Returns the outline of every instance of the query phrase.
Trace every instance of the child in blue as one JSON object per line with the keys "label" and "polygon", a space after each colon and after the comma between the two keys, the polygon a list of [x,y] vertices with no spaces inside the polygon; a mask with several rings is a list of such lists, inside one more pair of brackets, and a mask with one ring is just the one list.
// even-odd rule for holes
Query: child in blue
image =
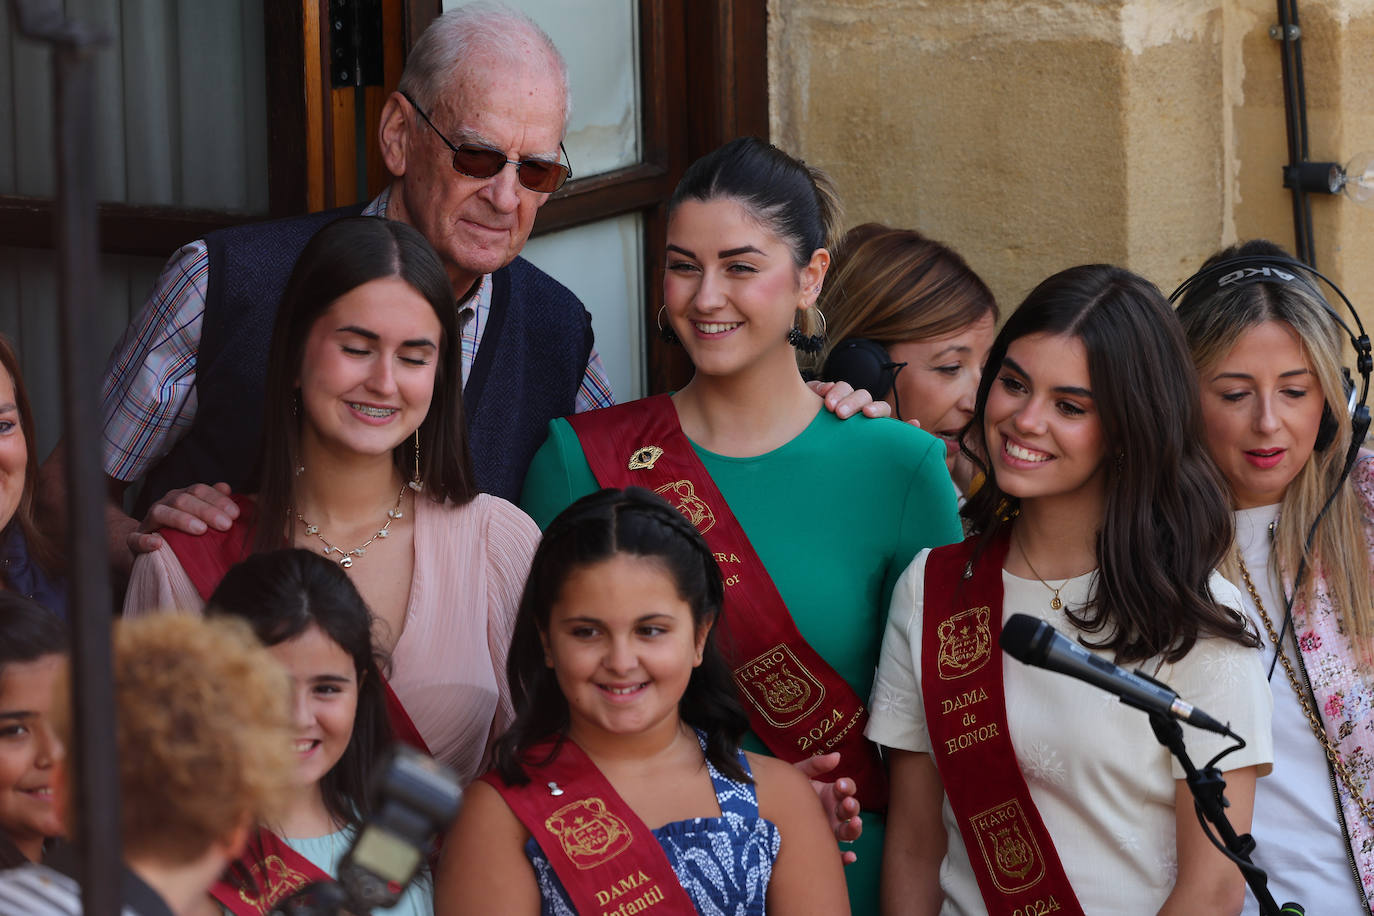
{"label": "child in blue", "polygon": [[[577,501],[550,524],[535,557],[518,616],[507,668],[516,721],[497,746],[495,773],[469,787],[458,819],[446,841],[436,888],[436,911],[452,916],[474,913],[572,914],[579,908],[549,862],[564,850],[543,848],[492,783],[544,792],[526,770],[531,750],[554,739],[548,756],[585,755],[627,813],[651,829],[687,899],[698,912],[740,914],[841,914],[849,912],[840,858],[815,793],[804,777],[785,762],[740,751],[739,742],[749,723],[712,637],[725,590],[718,566],[697,530],[667,503],[645,489],[603,490]],[[629,887],[625,899],[589,902],[611,912],[637,892]],[[560,796],[564,790],[550,782],[547,793]]]}

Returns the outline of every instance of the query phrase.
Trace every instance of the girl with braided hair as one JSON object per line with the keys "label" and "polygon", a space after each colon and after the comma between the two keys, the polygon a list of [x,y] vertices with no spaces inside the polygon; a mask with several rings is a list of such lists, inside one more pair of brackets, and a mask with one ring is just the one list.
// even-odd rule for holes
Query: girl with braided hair
{"label": "girl with braided hair", "polygon": [[696,528],[666,502],[644,489],[603,490],[580,499],[553,521],[536,553],[517,618],[507,671],[516,720],[497,745],[495,769],[466,790],[463,809],[446,842],[436,889],[436,911],[454,916],[469,913],[637,912],[665,903],[662,912],[848,914],[843,872],[822,809],[805,777],[783,762],[739,749],[748,721],[716,643],[725,587],[715,558]]}

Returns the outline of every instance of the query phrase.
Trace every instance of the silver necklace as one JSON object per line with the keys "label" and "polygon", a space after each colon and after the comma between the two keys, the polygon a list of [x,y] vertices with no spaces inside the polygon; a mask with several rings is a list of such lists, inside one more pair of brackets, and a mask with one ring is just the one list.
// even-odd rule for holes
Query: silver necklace
{"label": "silver necklace", "polygon": [[389,529],[393,521],[405,517],[400,505],[409,483],[401,487],[396,498],[395,506],[388,510],[386,523],[373,535],[360,545],[348,550],[336,546],[322,535],[318,526],[307,522],[299,512],[295,513],[295,518],[304,526],[307,536],[313,536],[325,545],[321,552],[327,557],[335,553],[339,555],[338,564],[345,568],[351,568],[355,558],[361,558],[365,555],[367,547],[379,539],[386,539],[389,535]]}

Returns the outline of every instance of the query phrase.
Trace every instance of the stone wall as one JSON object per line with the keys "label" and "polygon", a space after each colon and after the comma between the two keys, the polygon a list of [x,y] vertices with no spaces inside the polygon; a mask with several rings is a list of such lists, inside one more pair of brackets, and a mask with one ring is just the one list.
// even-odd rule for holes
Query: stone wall
{"label": "stone wall", "polygon": [[[1039,280],[1064,266],[1091,261],[1117,262],[1140,272],[1168,291],[1213,250],[1238,239],[1267,236],[1292,249],[1292,210],[1279,173],[1287,158],[1279,46],[1267,33],[1277,14],[1270,0],[770,0],[769,57],[773,141],[830,171],[840,186],[850,224],[871,220],[918,228],[960,250],[1009,309]],[[1374,148],[1374,0],[1300,0],[1312,158],[1345,161],[1359,149]],[[1374,259],[1360,256],[1374,239],[1374,212],[1324,195],[1313,204],[1318,267],[1343,283],[1368,320],[1374,319]]]}

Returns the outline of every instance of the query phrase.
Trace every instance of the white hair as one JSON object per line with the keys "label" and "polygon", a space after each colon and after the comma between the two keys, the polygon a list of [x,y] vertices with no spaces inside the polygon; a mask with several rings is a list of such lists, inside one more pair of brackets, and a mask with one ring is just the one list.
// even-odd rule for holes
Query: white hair
{"label": "white hair", "polygon": [[566,61],[549,36],[529,16],[502,3],[479,0],[443,13],[428,26],[409,54],[398,87],[428,112],[432,111],[462,62],[484,54],[509,62],[520,60],[528,43],[543,51],[557,75],[564,99],[562,134],[566,130],[571,110],[571,96]]}

